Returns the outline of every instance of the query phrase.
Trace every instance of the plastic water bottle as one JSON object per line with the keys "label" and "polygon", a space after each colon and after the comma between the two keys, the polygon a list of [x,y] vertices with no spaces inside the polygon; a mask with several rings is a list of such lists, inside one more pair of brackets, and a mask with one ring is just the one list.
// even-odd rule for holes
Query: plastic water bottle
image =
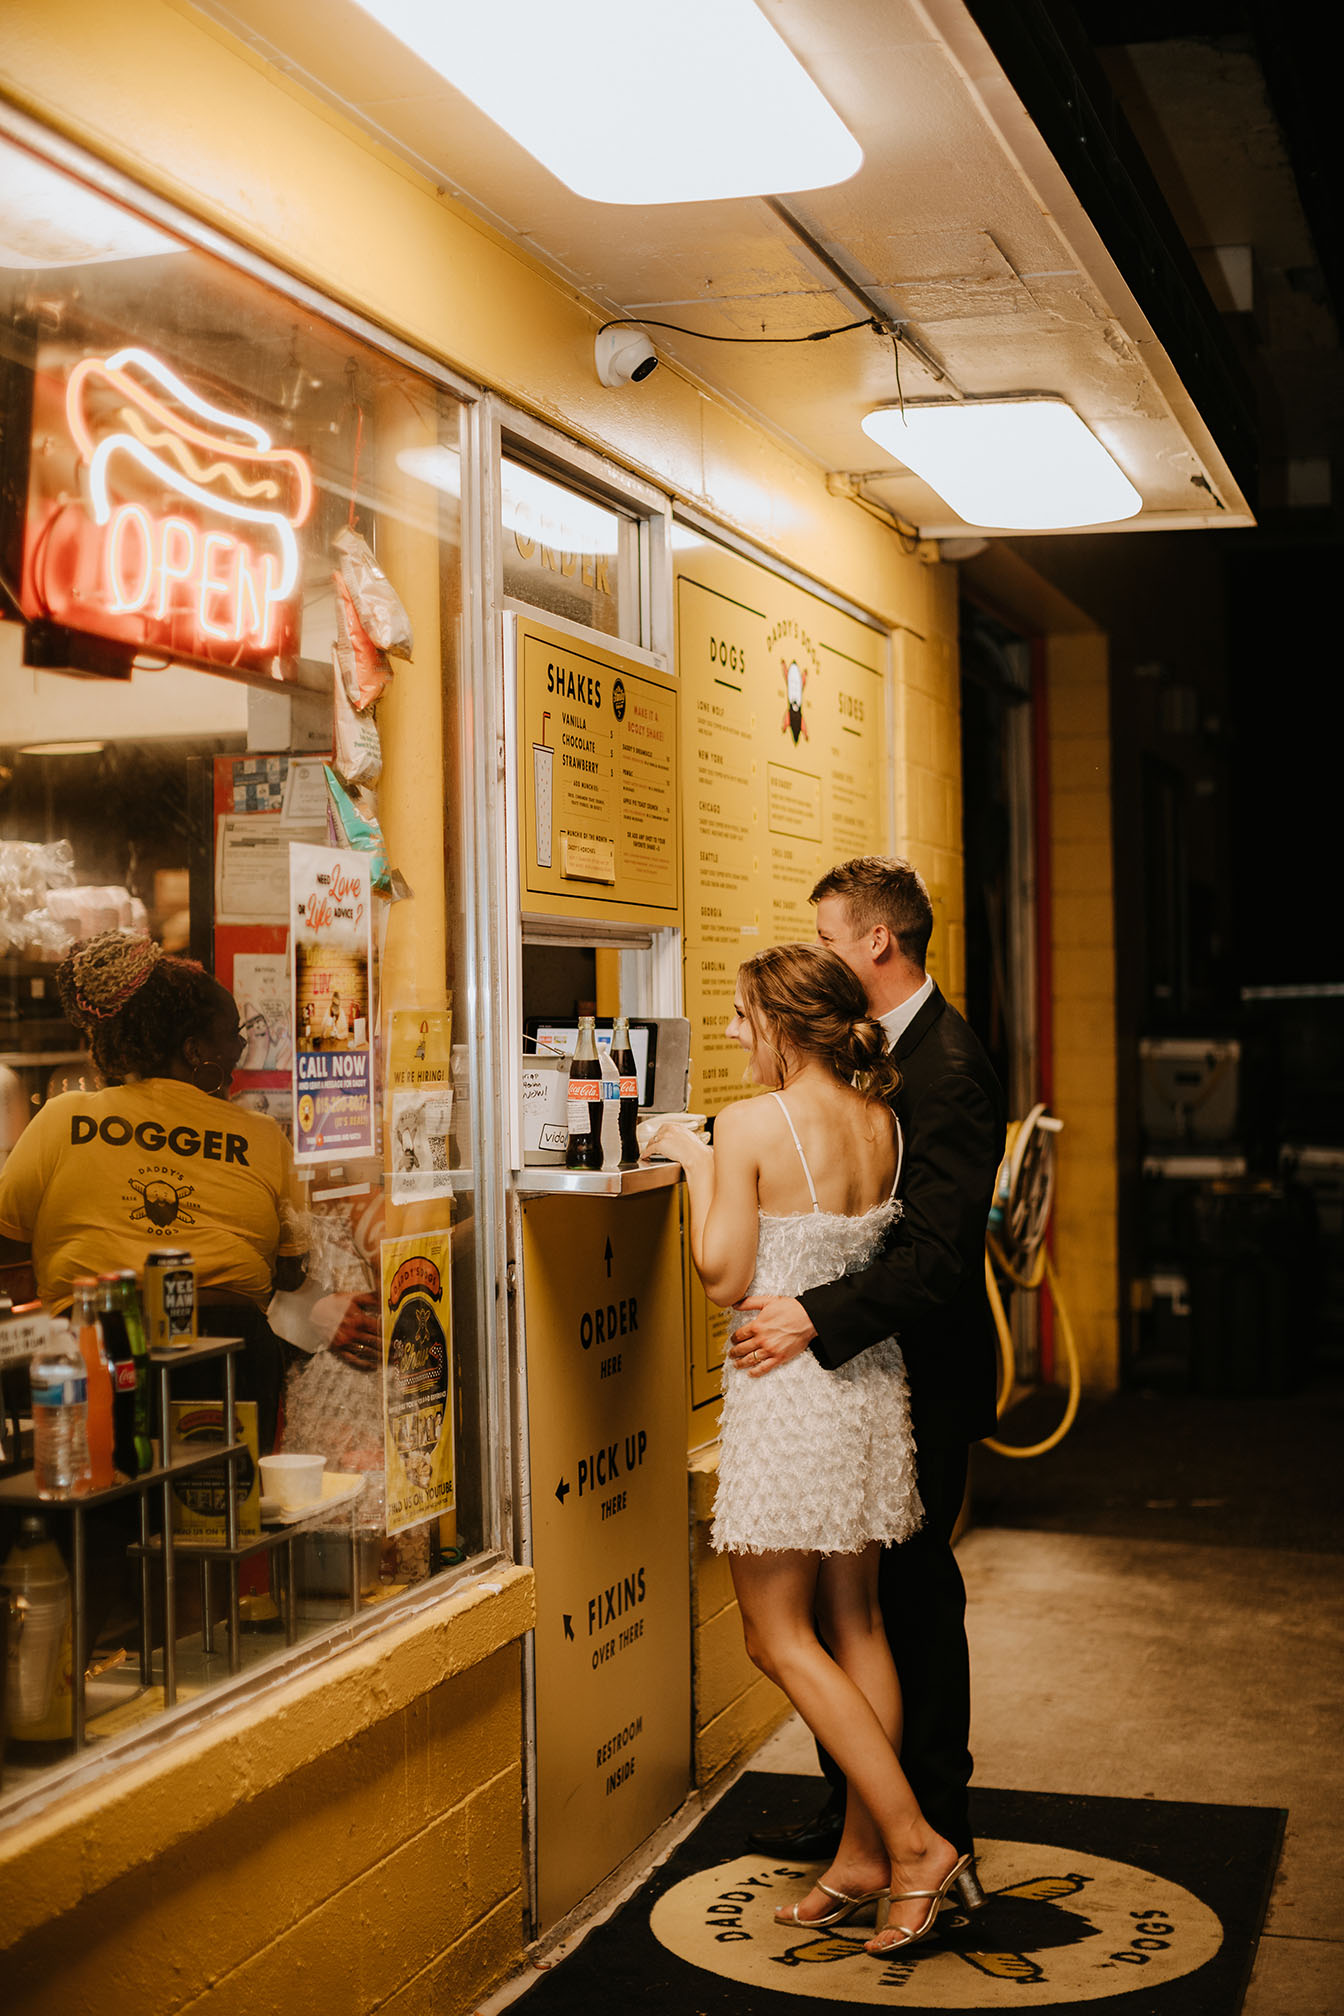
{"label": "plastic water bottle", "polygon": [[61,1741],[70,1737],[72,1722],[71,1585],[65,1565],[40,1516],[25,1513],[15,1545],[0,1568],[0,1600],[9,1606],[8,1641],[4,1688],[5,1714],[10,1737],[26,1741]]}
{"label": "plastic water bottle", "polygon": [[48,1344],[30,1363],[31,1404],[34,1427],[34,1485],[40,1497],[63,1497],[90,1487],[90,1469],[87,1428],[87,1371],[67,1323],[53,1323]]}

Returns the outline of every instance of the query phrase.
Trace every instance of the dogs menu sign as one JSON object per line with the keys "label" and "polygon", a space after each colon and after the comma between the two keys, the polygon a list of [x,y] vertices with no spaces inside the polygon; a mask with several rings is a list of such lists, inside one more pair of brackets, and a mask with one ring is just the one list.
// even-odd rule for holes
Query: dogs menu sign
{"label": "dogs menu sign", "polygon": [[133,344],[92,355],[49,344],[40,351],[35,381],[21,597],[25,615],[116,641],[137,650],[277,678],[298,654],[304,568],[302,538],[314,501],[313,472],[305,455],[273,440],[271,429],[239,407],[240,396],[200,383],[149,348]]}

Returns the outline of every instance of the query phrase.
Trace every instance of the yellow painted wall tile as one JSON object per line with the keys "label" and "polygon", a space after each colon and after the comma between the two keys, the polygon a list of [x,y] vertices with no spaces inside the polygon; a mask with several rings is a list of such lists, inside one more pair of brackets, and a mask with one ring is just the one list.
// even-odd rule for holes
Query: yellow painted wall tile
{"label": "yellow painted wall tile", "polygon": [[740,1612],[734,1607],[719,1614],[694,1634],[694,1718],[696,1727],[702,1727],[750,1687],[758,1676],[757,1670],[748,1659],[744,1648]]}
{"label": "yellow painted wall tile", "polygon": [[474,1788],[508,1766],[517,1757],[521,1724],[521,1673],[518,1647],[509,1645],[466,1674],[456,1676],[424,1698],[424,1715],[411,1724],[407,1777],[409,1802],[415,1818],[429,1817],[456,1804]]}
{"label": "yellow painted wall tile", "polygon": [[788,1700],[773,1683],[758,1673],[754,1685],[696,1734],[695,1745],[696,1784],[703,1789],[747,1755],[792,1712]]}
{"label": "yellow painted wall tile", "polygon": [[692,1530],[692,1621],[697,1626],[707,1623],[710,1619],[736,1603],[728,1556],[724,1554],[715,1554],[708,1544],[708,1527],[697,1523]]}
{"label": "yellow painted wall tile", "polygon": [[1052,894],[1056,899],[1065,895],[1093,895],[1111,901],[1114,882],[1111,842],[1108,837],[1057,844],[1051,851]]}
{"label": "yellow painted wall tile", "polygon": [[1109,683],[1104,676],[1100,678],[1069,678],[1050,681],[1048,700],[1049,724],[1052,739],[1083,735],[1109,735]]}
{"label": "yellow painted wall tile", "polygon": [[1088,999],[1113,1000],[1115,988],[1115,952],[1112,944],[1071,948],[1066,959],[1061,958],[1061,948],[1054,946],[1054,964],[1063,968],[1064,987],[1057,989],[1056,998],[1065,997],[1065,1004]]}
{"label": "yellow painted wall tile", "polygon": [[1110,738],[1105,732],[1050,738],[1050,770],[1053,824],[1054,800],[1056,794],[1072,795],[1095,793],[1101,808],[1109,809],[1110,753]]}
{"label": "yellow painted wall tile", "polygon": [[1078,951],[1112,947],[1114,940],[1114,913],[1108,887],[1100,896],[1092,894],[1074,895],[1055,892],[1052,898],[1053,941],[1057,951],[1055,962],[1055,983],[1058,991],[1068,993],[1074,956]]}
{"label": "yellow painted wall tile", "polygon": [[468,1830],[465,1809],[458,1807],[398,1847],[338,1900],[359,1921],[363,2009],[375,2007],[452,1946],[482,1913],[469,1909]]}
{"label": "yellow painted wall tile", "polygon": [[521,1761],[516,1762],[470,1796],[465,1806],[468,1861],[467,1918],[484,1918],[496,1905],[519,1887],[523,1879],[524,1830]]}
{"label": "yellow painted wall tile", "polygon": [[[469,2016],[494,1988],[502,1984],[521,1965],[524,1933],[524,1900],[521,1890],[502,1902],[487,1918],[472,1926],[466,1934],[377,2010],[379,2016]],[[299,2016],[292,2008],[286,2016]]]}

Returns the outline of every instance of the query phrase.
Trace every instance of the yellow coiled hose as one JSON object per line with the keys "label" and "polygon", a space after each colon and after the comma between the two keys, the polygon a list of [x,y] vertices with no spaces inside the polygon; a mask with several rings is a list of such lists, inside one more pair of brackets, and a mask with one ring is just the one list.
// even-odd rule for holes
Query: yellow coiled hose
{"label": "yellow coiled hose", "polygon": [[[1081,1391],[1081,1375],[1076,1340],[1056,1272],[1047,1249],[1042,1223],[1038,1245],[1025,1271],[1019,1271],[992,1230],[987,1234],[985,1261],[986,1285],[999,1339],[1002,1375],[997,1404],[997,1416],[1001,1420],[1015,1393],[1016,1369],[1011,1333],[995,1273],[994,1261],[1014,1284],[1023,1290],[1038,1290],[1044,1281],[1048,1284],[1064,1349],[1068,1375],[1068,1386],[1064,1414],[1054,1431],[1042,1441],[1028,1446],[1014,1446],[989,1437],[984,1445],[1007,1458],[1029,1458],[1042,1455],[1058,1445],[1070,1429],[1077,1414]],[[1044,1110],[1037,1108],[1026,1125]],[[1010,1155],[1014,1143],[1010,1136]]]}

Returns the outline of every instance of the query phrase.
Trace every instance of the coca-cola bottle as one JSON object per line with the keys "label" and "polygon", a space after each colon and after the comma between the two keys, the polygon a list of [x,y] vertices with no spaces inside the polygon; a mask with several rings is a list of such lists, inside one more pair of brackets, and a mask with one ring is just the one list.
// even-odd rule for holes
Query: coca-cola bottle
{"label": "coca-cola bottle", "polygon": [[135,1274],[127,1269],[98,1276],[97,1314],[113,1378],[114,1461],[116,1469],[130,1479],[153,1469],[153,1452],[150,1434],[150,1408],[148,1348],[135,1287]]}
{"label": "coca-cola bottle", "polygon": [[596,1041],[594,1016],[581,1016],[579,1022],[576,1048],[570,1063],[567,1109],[567,1139],[566,1166],[571,1169],[601,1170],[603,1161],[601,1134],[601,1073]]}
{"label": "coca-cola bottle", "polygon": [[636,1133],[639,1099],[639,1088],[627,1017],[618,1014],[614,1022],[611,1043],[611,1059],[620,1077],[620,1159],[623,1167],[638,1162],[640,1152]]}

